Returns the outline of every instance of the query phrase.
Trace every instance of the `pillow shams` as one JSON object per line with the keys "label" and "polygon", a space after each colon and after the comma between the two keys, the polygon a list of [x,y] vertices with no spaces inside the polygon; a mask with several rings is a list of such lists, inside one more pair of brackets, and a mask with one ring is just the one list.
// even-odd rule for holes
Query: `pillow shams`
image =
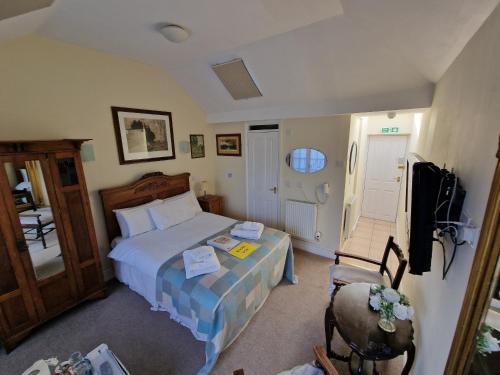
{"label": "pillow shams", "polygon": [[177,200],[180,199],[184,199],[186,204],[191,204],[195,212],[195,214],[201,213],[202,209],[193,191],[191,190],[184,193],[165,199],[164,202]]}
{"label": "pillow shams", "polygon": [[161,204],[161,200],[157,199],[148,203],[134,207],[122,209],[113,210],[116,216],[121,232],[123,238],[129,238],[155,229],[155,226],[147,210],[150,207]]}
{"label": "pillow shams", "polygon": [[193,218],[198,212],[193,203],[193,197],[190,191],[187,193],[171,198],[165,200],[162,204],[147,208],[157,229],[163,230]]}

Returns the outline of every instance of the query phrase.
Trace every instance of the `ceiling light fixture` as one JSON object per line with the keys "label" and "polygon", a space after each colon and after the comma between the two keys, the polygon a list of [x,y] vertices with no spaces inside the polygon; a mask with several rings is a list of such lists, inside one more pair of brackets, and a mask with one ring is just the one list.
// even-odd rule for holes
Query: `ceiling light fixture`
{"label": "ceiling light fixture", "polygon": [[191,34],[189,30],[181,26],[173,24],[168,24],[161,27],[159,31],[166,39],[174,43],[180,43],[188,39]]}

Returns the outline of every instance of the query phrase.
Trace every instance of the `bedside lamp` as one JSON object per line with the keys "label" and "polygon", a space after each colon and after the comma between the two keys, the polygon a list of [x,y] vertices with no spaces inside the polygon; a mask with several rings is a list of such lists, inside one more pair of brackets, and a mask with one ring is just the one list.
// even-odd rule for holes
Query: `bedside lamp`
{"label": "bedside lamp", "polygon": [[206,180],[202,180],[204,181],[201,181],[200,185],[201,191],[202,191],[204,196],[208,195],[207,194],[206,192],[208,188],[208,182]]}

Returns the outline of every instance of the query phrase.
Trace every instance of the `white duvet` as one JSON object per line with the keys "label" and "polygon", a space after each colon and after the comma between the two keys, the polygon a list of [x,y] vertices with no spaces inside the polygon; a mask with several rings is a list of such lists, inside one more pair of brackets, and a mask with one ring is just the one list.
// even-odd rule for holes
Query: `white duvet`
{"label": "white duvet", "polygon": [[158,270],[164,262],[176,255],[210,236],[215,234],[223,230],[236,222],[235,220],[222,216],[203,212],[198,214],[193,218],[182,223],[169,228],[165,230],[155,230],[126,239],[120,241],[107,256],[118,262],[124,263],[134,268],[141,273],[155,280]]}

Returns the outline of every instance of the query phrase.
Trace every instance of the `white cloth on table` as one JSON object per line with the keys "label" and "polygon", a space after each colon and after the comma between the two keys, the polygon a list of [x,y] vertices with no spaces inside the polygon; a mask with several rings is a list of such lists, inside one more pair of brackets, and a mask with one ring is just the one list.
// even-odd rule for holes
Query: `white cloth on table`
{"label": "white cloth on table", "polygon": [[186,280],[196,276],[200,275],[219,271],[221,266],[213,247],[211,246],[201,246],[194,249],[183,251],[183,257],[186,274]]}

